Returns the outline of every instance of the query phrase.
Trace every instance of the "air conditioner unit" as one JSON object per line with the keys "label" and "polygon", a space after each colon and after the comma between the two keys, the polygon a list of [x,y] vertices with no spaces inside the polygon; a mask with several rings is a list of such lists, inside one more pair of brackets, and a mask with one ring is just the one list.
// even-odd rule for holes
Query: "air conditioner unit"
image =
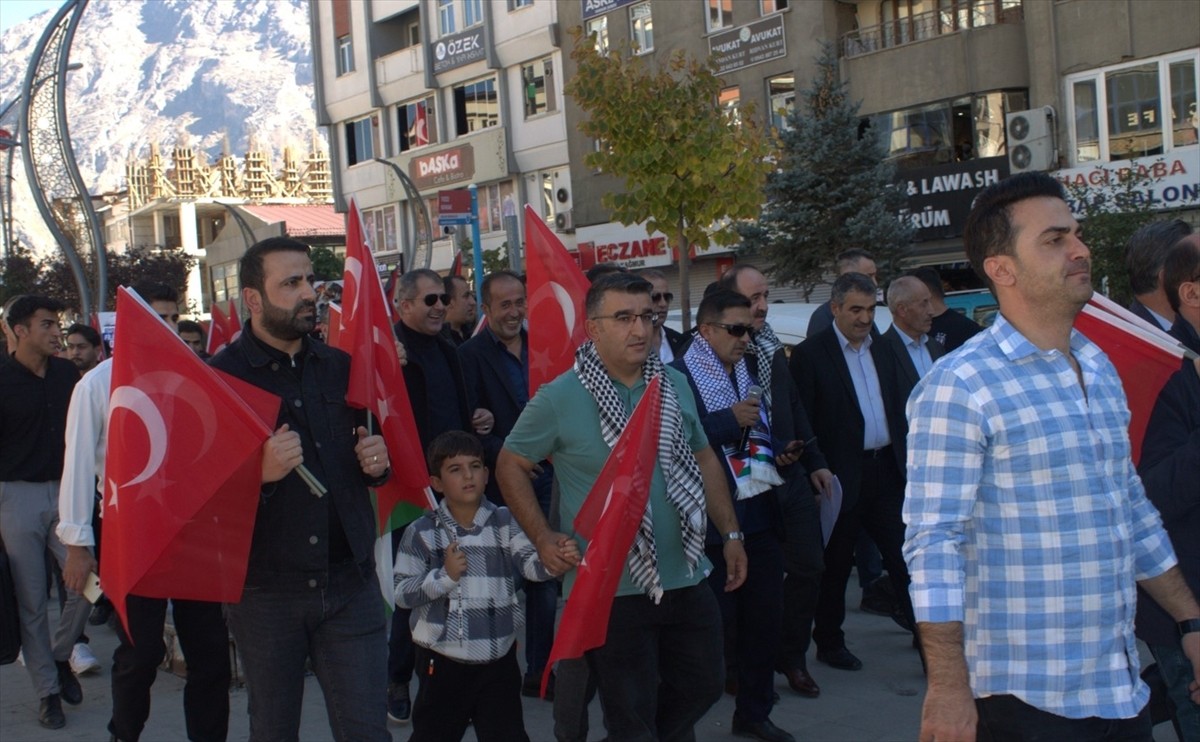
{"label": "air conditioner unit", "polygon": [[1056,166],[1057,154],[1055,143],[1055,112],[1052,106],[1044,106],[1039,108],[1023,111],[1013,112],[1006,115],[1006,132],[1008,159],[1011,173],[1048,170]]}
{"label": "air conditioner unit", "polygon": [[573,213],[569,210],[564,210],[559,212],[555,216],[555,225],[556,231],[568,233],[574,233]]}

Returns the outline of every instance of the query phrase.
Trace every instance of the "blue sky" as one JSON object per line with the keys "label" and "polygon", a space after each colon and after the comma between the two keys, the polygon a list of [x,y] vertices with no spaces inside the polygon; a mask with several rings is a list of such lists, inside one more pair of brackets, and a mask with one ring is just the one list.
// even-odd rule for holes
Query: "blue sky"
{"label": "blue sky", "polygon": [[0,0],[0,33],[17,24],[45,10],[60,8],[63,3],[59,0]]}

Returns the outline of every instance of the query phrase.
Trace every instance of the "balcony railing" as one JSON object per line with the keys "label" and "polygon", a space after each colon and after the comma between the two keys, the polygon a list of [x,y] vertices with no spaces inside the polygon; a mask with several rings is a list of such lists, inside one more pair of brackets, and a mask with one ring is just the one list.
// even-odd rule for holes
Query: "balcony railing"
{"label": "balcony railing", "polygon": [[1023,7],[1008,0],[992,0],[992,2],[973,2],[969,6],[965,3],[955,8],[929,11],[875,26],[859,29],[846,34],[841,38],[840,51],[842,57],[854,57],[885,49],[955,33],[967,29],[1002,24],[1023,23]]}

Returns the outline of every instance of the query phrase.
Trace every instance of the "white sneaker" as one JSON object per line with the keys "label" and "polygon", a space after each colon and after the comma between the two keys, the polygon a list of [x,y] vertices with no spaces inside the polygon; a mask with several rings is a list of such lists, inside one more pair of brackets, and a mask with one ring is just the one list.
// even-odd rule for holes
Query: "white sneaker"
{"label": "white sneaker", "polygon": [[70,665],[73,672],[79,676],[100,671],[101,665],[87,644],[81,642],[75,644],[70,659]]}
{"label": "white sneaker", "polygon": [[25,664],[23,654],[23,650],[19,650],[18,654],[16,658],[16,663],[24,668]]}

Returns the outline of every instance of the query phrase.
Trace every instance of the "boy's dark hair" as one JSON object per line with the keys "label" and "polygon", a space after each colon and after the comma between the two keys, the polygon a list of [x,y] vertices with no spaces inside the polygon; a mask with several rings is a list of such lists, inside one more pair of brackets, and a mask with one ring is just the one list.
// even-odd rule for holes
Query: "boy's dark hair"
{"label": "boy's dark hair", "polygon": [[250,247],[240,259],[239,268],[240,283],[243,288],[251,288],[265,293],[265,275],[263,265],[265,255],[276,252],[286,251],[310,254],[310,247],[306,244],[290,238],[282,237],[273,237],[261,241]]}
{"label": "boy's dark hair", "polygon": [[585,307],[588,318],[593,317],[599,310],[605,293],[612,291],[633,294],[642,293],[648,295],[652,292],[652,284],[644,279],[627,271],[622,271],[605,274],[591,284],[586,297]]}
{"label": "boy's dark hair", "polygon": [[1011,218],[1011,207],[1018,202],[1034,198],[1048,197],[1066,201],[1067,195],[1062,184],[1051,176],[1041,172],[1028,172],[1009,177],[986,188],[977,197],[965,224],[963,237],[966,255],[974,270],[994,293],[995,287],[984,269],[984,262],[987,258],[999,255],[1012,255],[1014,250],[1014,233]]}
{"label": "boy's dark hair", "polygon": [[199,333],[202,340],[207,336],[202,325],[192,320],[180,320],[177,324],[177,331],[180,335],[185,332]]}
{"label": "boy's dark hair", "polygon": [[523,278],[515,272],[507,270],[499,270],[488,274],[484,279],[481,286],[481,293],[484,304],[490,305],[492,285],[498,280],[514,280],[524,285],[525,282]]}
{"label": "boy's dark hair", "polygon": [[174,288],[166,284],[152,281],[143,281],[132,286],[132,290],[142,299],[148,304],[158,301],[164,301],[178,304],[179,298],[179,292]]}
{"label": "boy's dark hair", "polygon": [[697,311],[696,324],[705,324],[719,321],[724,312],[728,309],[738,307],[750,309],[752,303],[748,298],[734,291],[723,289],[718,289],[703,298]]}
{"label": "boy's dark hair", "polygon": [[64,338],[77,334],[81,336],[86,342],[94,347],[99,347],[102,342],[100,334],[92,327],[88,325],[80,323],[76,323],[69,326],[63,334]]}
{"label": "boy's dark hair", "polygon": [[482,444],[475,435],[459,430],[453,430],[440,434],[429,445],[427,452],[427,461],[431,475],[440,476],[441,467],[446,459],[462,455],[475,457],[483,461],[484,455]]}
{"label": "boy's dark hair", "polygon": [[1200,248],[1188,242],[1178,241],[1167,255],[1163,265],[1163,286],[1166,292],[1169,303],[1173,311],[1179,312],[1181,301],[1179,294],[1179,288],[1182,283],[1200,280]]}
{"label": "boy's dark hair", "polygon": [[32,318],[39,310],[47,310],[57,314],[65,309],[65,305],[61,302],[49,297],[37,295],[23,295],[11,303],[5,316],[5,320],[11,329],[15,331],[15,327],[19,325],[30,327]]}

